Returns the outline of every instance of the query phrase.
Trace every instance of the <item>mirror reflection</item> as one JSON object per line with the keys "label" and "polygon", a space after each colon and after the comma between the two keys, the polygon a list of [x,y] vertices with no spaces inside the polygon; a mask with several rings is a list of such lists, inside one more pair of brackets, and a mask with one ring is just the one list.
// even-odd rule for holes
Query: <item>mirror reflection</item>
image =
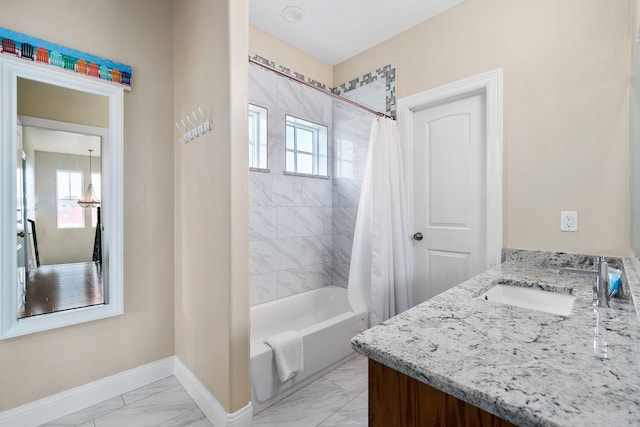
{"label": "mirror reflection", "polygon": [[102,266],[102,215],[101,210],[102,188],[101,158],[102,136],[74,130],[80,127],[89,130],[93,127],[108,124],[108,98],[20,78],[18,82],[17,175],[17,260],[18,294],[17,317],[22,318],[105,303]]}

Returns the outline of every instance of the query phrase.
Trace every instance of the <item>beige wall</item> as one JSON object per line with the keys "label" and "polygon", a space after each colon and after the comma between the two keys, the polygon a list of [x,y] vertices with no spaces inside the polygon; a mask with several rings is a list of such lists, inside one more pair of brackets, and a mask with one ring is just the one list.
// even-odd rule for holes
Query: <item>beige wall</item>
{"label": "beige wall", "polygon": [[176,210],[176,355],[200,380],[228,412],[235,412],[249,403],[249,347],[248,238],[247,101],[248,12],[246,0],[175,0],[174,73],[175,120],[183,118],[199,107],[212,115],[215,130],[176,148]]}
{"label": "beige wall", "polygon": [[632,45],[631,89],[630,110],[630,147],[629,151],[630,165],[630,245],[633,252],[640,257],[640,45],[635,38],[640,36],[640,0],[634,0],[633,5],[634,11],[631,29]]}
{"label": "beige wall", "polygon": [[632,5],[633,9],[633,13],[632,18],[633,16],[632,25],[632,35],[634,38],[638,35],[640,34],[640,0],[633,0]]}
{"label": "beige wall", "polygon": [[[58,228],[57,223],[56,171],[60,170],[77,171],[83,173],[83,192],[88,184],[89,170],[89,156],[35,151],[35,184],[36,206],[35,217],[29,217],[36,221],[36,232],[40,260],[42,265],[60,264],[92,261],[96,229],[91,224],[93,209],[82,209],[85,223],[84,228]],[[92,173],[100,173],[100,159],[94,155]],[[29,128],[24,128],[24,139],[29,139]]]}
{"label": "beige wall", "polygon": [[[504,208],[503,247],[617,255],[627,255],[629,250],[628,201],[629,94],[632,0],[605,1],[597,0],[551,0],[529,1],[497,0],[468,0],[439,16],[391,39],[335,67],[333,80],[338,84],[388,63],[397,63],[397,93],[400,98],[499,67],[504,69]],[[579,227],[578,233],[559,232],[559,214],[560,210],[578,210]]]}
{"label": "beige wall", "polygon": [[121,62],[133,66],[133,91],[125,93],[124,142],[124,251],[126,258],[124,264],[125,315],[31,335],[0,341],[0,412],[128,369],[174,355],[174,255],[173,106],[172,37],[172,2],[168,0],[112,0],[105,2],[88,2],[80,0],[61,0],[46,2],[35,0],[3,0],[0,26]]}
{"label": "beige wall", "polygon": [[332,67],[298,50],[292,46],[266,33],[255,27],[249,26],[249,54],[256,54],[274,62],[279,65],[283,66],[326,85],[331,88],[334,87]]}
{"label": "beige wall", "polygon": [[109,128],[109,101],[108,97],[82,92],[27,79],[18,78],[18,96],[17,107],[19,115],[23,115],[65,122],[105,128]]}

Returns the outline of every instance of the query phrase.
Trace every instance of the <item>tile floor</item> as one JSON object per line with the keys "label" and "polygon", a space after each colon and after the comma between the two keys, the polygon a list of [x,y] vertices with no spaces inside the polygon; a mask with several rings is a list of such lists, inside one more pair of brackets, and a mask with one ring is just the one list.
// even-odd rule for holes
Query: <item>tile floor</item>
{"label": "tile floor", "polygon": [[265,427],[269,426],[286,427],[353,427],[368,426],[368,382],[367,359],[359,355],[298,391],[282,400],[254,417],[254,427]]}
{"label": "tile floor", "polygon": [[[367,426],[367,359],[359,355],[300,390],[267,409],[254,417],[254,426],[303,427],[352,427]],[[149,385],[95,405],[46,424],[41,427],[212,427],[207,419],[176,379],[172,376]]]}

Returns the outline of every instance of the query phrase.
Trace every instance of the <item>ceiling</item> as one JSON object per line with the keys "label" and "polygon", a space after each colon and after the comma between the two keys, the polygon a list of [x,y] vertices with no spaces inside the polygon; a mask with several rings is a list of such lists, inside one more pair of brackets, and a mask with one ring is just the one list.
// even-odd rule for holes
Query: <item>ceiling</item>
{"label": "ceiling", "polygon": [[95,150],[91,153],[93,157],[100,157],[100,146],[101,138],[98,136],[87,135],[25,126],[24,128],[25,136],[28,136],[34,151],[42,151],[67,154],[89,156],[89,149]]}
{"label": "ceiling", "polygon": [[[328,65],[334,66],[438,14],[463,2],[463,0],[249,0],[249,19],[251,25],[289,44]],[[296,6],[304,11],[304,19],[295,23],[288,23],[282,16],[282,10],[289,6]]]}

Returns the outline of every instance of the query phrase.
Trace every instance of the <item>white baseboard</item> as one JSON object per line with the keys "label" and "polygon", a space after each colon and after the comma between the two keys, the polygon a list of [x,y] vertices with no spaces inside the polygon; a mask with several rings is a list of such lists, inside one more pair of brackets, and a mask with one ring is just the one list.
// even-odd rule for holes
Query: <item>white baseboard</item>
{"label": "white baseboard", "polygon": [[179,381],[198,406],[207,417],[214,427],[252,427],[252,406],[250,401],[245,407],[233,413],[227,413],[219,402],[215,398],[188,368],[175,356],[175,361],[174,374]]}
{"label": "white baseboard", "polygon": [[222,406],[187,367],[175,355],[167,358],[107,377],[0,413],[0,427],[35,427],[133,390],[170,376],[174,374],[179,381],[210,421],[214,427],[252,427],[252,407],[251,403],[234,413],[227,413]]}
{"label": "white baseboard", "polygon": [[0,413],[0,427],[35,427],[88,407],[167,377],[174,374],[174,356],[154,362],[95,381]]}

